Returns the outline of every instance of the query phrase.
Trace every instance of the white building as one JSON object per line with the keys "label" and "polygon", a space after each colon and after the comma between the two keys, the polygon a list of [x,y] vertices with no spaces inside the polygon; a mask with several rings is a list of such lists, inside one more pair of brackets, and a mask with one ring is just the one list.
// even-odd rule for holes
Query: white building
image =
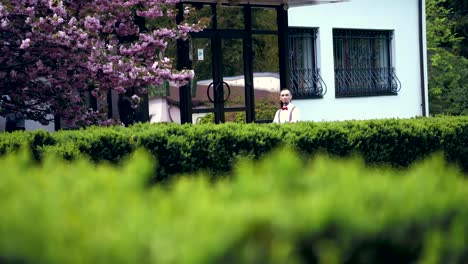
{"label": "white building", "polygon": [[[347,2],[289,8],[288,13],[289,27],[317,28],[316,48],[317,52],[317,63],[322,77],[328,88],[327,93],[320,100],[295,100],[295,104],[302,109],[303,120],[335,120],[389,118],[405,118],[428,115],[427,84],[424,1],[410,0],[353,0]],[[393,76],[397,91],[383,87],[383,91],[378,91],[379,84],[383,84],[380,77],[389,77],[380,68],[394,68]],[[347,80],[338,75],[341,70],[351,74]],[[360,86],[363,71],[369,71],[364,74],[365,82],[375,82]]]}
{"label": "white building", "polygon": [[[258,122],[271,122],[274,113],[278,107],[280,87],[292,90],[294,104],[300,108],[303,121],[324,121],[362,119],[405,118],[428,115],[427,69],[424,0],[351,0],[347,1],[313,0],[185,0],[179,6],[195,8],[199,17],[211,17],[211,22],[204,31],[192,34],[190,39],[178,48],[178,67],[195,70],[196,78],[191,84],[181,88],[167,87],[150,94],[146,120],[153,122],[195,123],[207,115],[217,123],[233,121]],[[113,95],[113,117],[119,117],[117,104]],[[38,128],[36,123],[26,122],[26,129]],[[0,129],[3,129],[4,119],[0,117]]]}
{"label": "white building", "polygon": [[[266,103],[273,113],[279,101],[279,87],[292,89],[295,104],[301,109],[302,120],[309,121],[394,118],[406,118],[418,116],[426,116],[428,112],[425,28],[425,2],[421,0],[378,0],[322,1],[295,0],[223,1],[214,4],[209,0],[194,5],[200,13],[211,15],[213,23],[204,32],[193,34],[186,51],[182,50],[179,54],[189,54],[185,67],[194,69],[197,79],[194,86],[178,90],[176,99],[172,94],[169,99],[177,105],[190,105],[180,112],[180,122],[197,122],[199,115],[213,114],[216,122],[226,122],[236,120],[232,116],[242,114],[247,122],[268,122],[268,118],[258,116],[264,107]],[[259,82],[261,77],[270,84],[270,88],[265,89]],[[261,94],[266,90],[270,91],[270,95]]]}

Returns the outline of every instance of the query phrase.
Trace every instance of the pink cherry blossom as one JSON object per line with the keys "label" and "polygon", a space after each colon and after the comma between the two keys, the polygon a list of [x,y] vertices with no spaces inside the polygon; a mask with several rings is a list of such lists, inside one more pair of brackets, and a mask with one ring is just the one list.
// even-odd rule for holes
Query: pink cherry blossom
{"label": "pink cherry blossom", "polygon": [[30,42],[31,42],[29,38],[28,38],[24,40],[23,40],[20,46],[20,49],[25,49],[29,48],[30,44]]}
{"label": "pink cherry blossom", "polygon": [[[183,21],[178,25],[175,23],[176,5],[180,0],[7,0],[0,3],[0,94],[5,96],[0,97],[1,113],[20,111],[29,119],[42,121],[52,116],[57,115],[70,124],[98,124],[105,125],[117,123],[109,119],[102,109],[90,110],[86,98],[90,94],[100,100],[104,100],[111,89],[119,93],[136,92],[131,96],[132,105],[136,107],[141,101],[140,95],[144,94],[149,85],[160,85],[166,80],[181,86],[193,78],[193,71],[176,71],[170,58],[160,58],[170,43],[179,38],[186,39],[189,33],[203,29],[203,23],[189,24]],[[163,18],[169,22],[161,28],[150,26],[157,23],[139,23],[137,17],[149,21]],[[192,13],[189,8],[184,11],[187,17]]]}

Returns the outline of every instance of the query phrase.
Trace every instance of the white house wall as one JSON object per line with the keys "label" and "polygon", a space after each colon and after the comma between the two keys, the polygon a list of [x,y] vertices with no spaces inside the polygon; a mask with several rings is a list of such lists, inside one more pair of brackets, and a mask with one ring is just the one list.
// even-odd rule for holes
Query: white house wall
{"label": "white house wall", "polygon": [[[327,86],[328,90],[322,99],[299,99],[293,101],[301,110],[302,119],[318,121],[327,120],[348,120],[355,119],[408,118],[422,115],[422,107],[420,63],[418,0],[352,0],[348,2],[291,8],[288,11],[288,21],[290,27],[307,27],[318,28],[318,58],[321,75]],[[333,28],[358,29],[393,30],[392,53],[393,66],[397,76],[401,82],[401,89],[398,95],[343,98],[335,98],[334,77]]]}
{"label": "white house wall", "polygon": [[[25,129],[28,130],[33,130],[42,129],[42,130],[51,132],[54,131],[54,125],[53,121],[49,123],[49,124],[45,126],[41,124],[38,122],[30,120],[25,120]],[[0,132],[4,132],[5,130],[5,126],[6,120],[5,118],[0,116]]]}

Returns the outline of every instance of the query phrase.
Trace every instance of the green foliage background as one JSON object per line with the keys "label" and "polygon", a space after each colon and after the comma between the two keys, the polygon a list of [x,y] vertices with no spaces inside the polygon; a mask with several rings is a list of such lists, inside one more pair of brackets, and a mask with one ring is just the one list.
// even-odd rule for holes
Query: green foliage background
{"label": "green foliage background", "polygon": [[307,161],[287,149],[280,149],[261,162],[244,159],[237,165],[229,180],[210,181],[209,176],[203,173],[180,178],[169,184],[148,187],[146,183],[153,171],[154,161],[147,153],[139,150],[119,166],[106,163],[94,164],[83,159],[67,162],[49,155],[39,164],[25,152],[1,157],[0,202],[0,262],[5,263],[273,263],[466,263],[468,259],[466,248],[468,233],[468,182],[459,171],[445,164],[440,156],[435,156],[406,170],[376,169],[366,168],[361,160],[337,160],[321,155]]}
{"label": "green foliage background", "polygon": [[427,46],[429,58],[428,68],[429,86],[429,100],[430,114],[468,115],[468,78],[467,41],[468,32],[466,32],[466,26],[468,6],[468,1],[464,0],[427,0],[426,5],[427,39]]}

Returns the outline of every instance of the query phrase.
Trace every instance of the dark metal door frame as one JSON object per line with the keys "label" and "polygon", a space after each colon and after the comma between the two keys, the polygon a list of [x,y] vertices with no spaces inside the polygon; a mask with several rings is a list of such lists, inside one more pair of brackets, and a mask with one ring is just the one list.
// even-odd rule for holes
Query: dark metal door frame
{"label": "dark metal door frame", "polygon": [[[216,4],[211,4],[213,12],[213,29],[206,29],[200,32],[190,34],[195,38],[211,38],[213,58],[217,57],[217,64],[213,64],[213,81],[219,84],[222,79],[221,60],[221,40],[224,38],[239,38],[243,39],[243,52],[244,68],[245,90],[245,107],[237,108],[228,108],[224,107],[224,103],[215,105],[214,109],[215,115],[219,117],[215,123],[224,122],[224,116],[225,112],[234,111],[246,111],[246,123],[255,122],[255,103],[253,81],[253,68],[252,61],[253,55],[251,9],[251,5],[244,5],[244,18],[245,28],[241,30],[239,29],[217,29],[216,12]],[[288,73],[289,64],[287,51],[288,49],[288,36],[287,32],[288,26],[287,10],[281,6],[277,6],[278,38],[278,42],[280,66],[280,83],[281,87],[287,87]],[[180,88],[180,97],[181,123],[192,123],[192,112],[191,91],[190,84]],[[178,40],[178,69],[188,68],[192,69],[192,64],[189,58],[189,42]],[[183,4],[177,4],[179,12],[178,13],[177,21],[181,22],[183,18]],[[220,87],[215,100],[224,101],[224,88]],[[203,113],[213,112],[213,110],[203,109],[197,109],[196,112]]]}
{"label": "dark metal door frame", "polygon": [[[209,39],[211,43],[212,72],[212,82],[207,89],[207,93],[210,101],[214,104],[214,108],[210,109],[192,109],[192,113],[199,113],[214,112],[215,118],[215,123],[225,123],[225,112],[246,112],[246,122],[252,122],[253,118],[252,114],[254,107],[253,103],[249,99],[253,97],[253,87],[249,81],[247,81],[253,74],[251,71],[251,60],[246,59],[246,53],[248,53],[246,42],[246,32],[242,30],[209,30],[198,33],[192,35],[192,38],[199,39]],[[229,84],[223,79],[223,59],[222,40],[224,39],[237,39],[242,40],[242,58],[244,62],[243,72],[245,85],[244,89],[245,97],[244,107],[226,107],[225,103],[229,100],[230,92],[231,92]],[[213,94],[213,99],[209,95],[212,90]]]}

